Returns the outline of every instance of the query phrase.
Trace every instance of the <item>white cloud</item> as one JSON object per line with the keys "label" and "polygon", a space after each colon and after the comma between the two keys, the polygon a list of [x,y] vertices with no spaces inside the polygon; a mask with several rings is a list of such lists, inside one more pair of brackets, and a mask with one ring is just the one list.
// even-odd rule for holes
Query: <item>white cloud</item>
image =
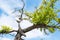
{"label": "white cloud", "polygon": [[11,39],[3,37],[2,39],[0,36],[0,40],[11,40]]}
{"label": "white cloud", "polygon": [[6,25],[12,27],[14,29],[18,29],[17,26],[17,24],[15,20],[13,20],[15,19],[10,16],[7,16],[3,13],[0,18],[0,27],[2,25]]}
{"label": "white cloud", "polygon": [[44,33],[42,32],[38,29],[39,30],[35,29],[25,34],[28,36],[25,38],[34,38],[38,37],[43,38],[44,37]]}
{"label": "white cloud", "polygon": [[23,6],[21,1],[17,0],[19,1],[15,0],[0,0],[0,8],[4,10],[6,13],[11,14],[13,12],[14,8],[22,8],[22,6]]}
{"label": "white cloud", "polygon": [[20,23],[21,27],[22,29],[23,27],[23,29],[33,25],[33,24],[26,20],[24,20]]}

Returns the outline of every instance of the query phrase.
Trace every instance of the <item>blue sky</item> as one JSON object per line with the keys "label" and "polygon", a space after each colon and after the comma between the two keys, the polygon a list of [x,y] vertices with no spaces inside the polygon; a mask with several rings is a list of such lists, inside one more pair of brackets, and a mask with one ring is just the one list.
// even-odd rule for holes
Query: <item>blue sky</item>
{"label": "blue sky", "polygon": [[[18,29],[16,20],[18,19],[16,17],[17,17],[17,15],[20,15],[20,14],[16,14],[20,12],[15,12],[15,13],[12,12],[15,10],[15,8],[22,8],[23,5],[22,5],[22,2],[20,0],[0,0],[0,27],[1,25],[6,25],[11,27],[16,30]],[[27,33],[26,33],[27,37],[23,37],[25,40],[40,40],[43,39],[43,40],[60,40],[60,31],[57,30],[56,32],[52,33],[49,34],[49,35],[45,35],[44,32],[40,32],[39,29],[37,30],[37,29],[33,30]],[[35,7],[38,7],[41,4],[42,1],[41,0],[24,0],[25,1],[25,10],[32,12],[35,10]],[[31,26],[33,24],[28,21],[25,20],[21,22],[21,28],[25,28]],[[10,35],[4,35],[4,37],[3,37],[2,38],[0,37],[0,40],[13,40],[14,39],[14,36],[10,36]],[[56,6],[58,9],[60,8],[59,4],[60,5],[60,0],[56,3]],[[12,34],[16,34],[16,33],[12,33]],[[60,17],[60,16],[57,16]],[[29,23],[27,24],[27,23]],[[58,14],[59,15],[59,14]]]}

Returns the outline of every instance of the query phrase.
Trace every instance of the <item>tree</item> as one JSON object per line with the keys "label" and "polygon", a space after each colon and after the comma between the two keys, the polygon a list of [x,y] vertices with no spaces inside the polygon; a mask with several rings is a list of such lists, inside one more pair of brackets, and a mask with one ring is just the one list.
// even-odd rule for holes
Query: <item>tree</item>
{"label": "tree", "polygon": [[[56,4],[57,0],[48,0],[50,1],[46,0],[43,0],[41,5],[37,8],[36,9],[33,13],[32,11],[32,13],[24,10],[25,4],[23,0],[21,0],[23,3],[23,7],[19,10],[18,10],[21,14],[19,18],[17,19],[20,19],[15,21],[18,23],[18,30],[13,30],[7,26],[4,26],[3,24],[1,31],[0,29],[0,34],[6,34],[14,32],[18,32],[17,33],[14,40],[24,40],[20,37],[23,36],[27,37],[26,36],[25,33],[37,28],[41,29],[40,30],[40,31],[44,30],[44,33],[47,34],[47,31],[45,30],[49,30],[49,32],[53,33],[57,30],[55,29],[60,29],[60,24],[59,26],[60,22],[60,18],[56,17],[58,16],[57,13],[60,12],[60,10],[59,9],[55,9],[55,2]],[[29,20],[32,24],[33,22],[33,25],[27,28],[23,29],[20,27],[20,22],[23,20]],[[23,18],[23,14],[27,16],[29,18]],[[54,21],[57,23],[56,25],[54,22]]]}

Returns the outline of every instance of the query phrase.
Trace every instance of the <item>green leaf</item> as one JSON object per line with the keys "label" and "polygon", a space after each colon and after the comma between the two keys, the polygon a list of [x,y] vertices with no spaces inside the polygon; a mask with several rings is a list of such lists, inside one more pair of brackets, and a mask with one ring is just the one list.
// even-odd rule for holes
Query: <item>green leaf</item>
{"label": "green leaf", "polygon": [[59,9],[55,11],[56,13],[60,12],[60,9]]}
{"label": "green leaf", "polygon": [[2,29],[0,31],[0,33],[4,34],[2,33],[7,33],[13,29],[8,26],[3,25],[2,27],[1,25]]}
{"label": "green leaf", "polygon": [[60,23],[60,18],[58,18],[58,22]]}
{"label": "green leaf", "polygon": [[58,26],[55,27],[60,30],[60,27]]}
{"label": "green leaf", "polygon": [[56,32],[55,31],[55,29],[53,28],[48,28],[48,30],[52,33]]}
{"label": "green leaf", "polygon": [[27,12],[26,10],[25,15],[28,16],[30,18],[32,18],[32,13],[31,12]]}

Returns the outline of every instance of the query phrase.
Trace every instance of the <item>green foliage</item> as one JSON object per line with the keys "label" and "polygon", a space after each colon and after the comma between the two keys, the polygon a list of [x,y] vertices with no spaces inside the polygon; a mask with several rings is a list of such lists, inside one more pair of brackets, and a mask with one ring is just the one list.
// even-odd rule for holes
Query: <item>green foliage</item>
{"label": "green foliage", "polygon": [[[56,25],[54,23],[53,25],[51,21],[53,20],[59,23],[60,23],[60,18],[57,18],[58,14],[57,16],[57,13],[60,12],[60,10],[56,10],[56,12],[54,6],[55,8],[55,2],[56,4],[57,0],[43,0],[43,1],[39,8],[38,8],[32,13],[27,12],[26,14],[30,19],[31,17],[31,21],[32,23],[37,25],[38,24],[46,24],[47,25],[52,24],[52,26]],[[53,28],[48,28],[48,29],[51,33],[55,32],[55,29]],[[40,28],[40,31],[44,30],[45,34],[47,32],[45,30],[47,29]],[[60,27],[55,27],[59,29],[60,29]]]}
{"label": "green foliage", "polygon": [[8,26],[0,26],[3,28],[0,30],[0,34],[6,34],[13,29]]}
{"label": "green foliage", "polygon": [[[50,0],[51,1],[43,0],[43,2],[41,6],[31,14],[30,13],[26,13],[27,16],[33,20],[31,20],[33,24],[41,24],[41,23],[48,24],[51,20],[55,20],[57,16],[56,12],[55,12],[53,7],[54,7],[54,4],[56,2],[56,0]],[[53,4],[53,5],[52,5]],[[53,6],[53,7],[52,7]]]}
{"label": "green foliage", "polygon": [[55,27],[60,30],[60,27],[58,26]]}
{"label": "green foliage", "polygon": [[26,16],[29,16],[27,17],[32,18],[32,13],[30,12],[25,11]]}
{"label": "green foliage", "polygon": [[60,23],[60,19],[59,17],[57,21]]}
{"label": "green foliage", "polygon": [[57,15],[57,13],[56,15],[52,8],[48,7],[50,8],[42,7],[44,8],[37,10],[39,11],[36,10],[33,15],[32,18],[32,22],[35,24],[42,24],[40,23],[48,24],[49,22],[50,21],[55,19]]}
{"label": "green foliage", "polygon": [[56,32],[55,31],[55,29],[53,28],[48,28],[48,30],[52,33]]}
{"label": "green foliage", "polygon": [[60,24],[60,18],[57,18],[54,20]]}

